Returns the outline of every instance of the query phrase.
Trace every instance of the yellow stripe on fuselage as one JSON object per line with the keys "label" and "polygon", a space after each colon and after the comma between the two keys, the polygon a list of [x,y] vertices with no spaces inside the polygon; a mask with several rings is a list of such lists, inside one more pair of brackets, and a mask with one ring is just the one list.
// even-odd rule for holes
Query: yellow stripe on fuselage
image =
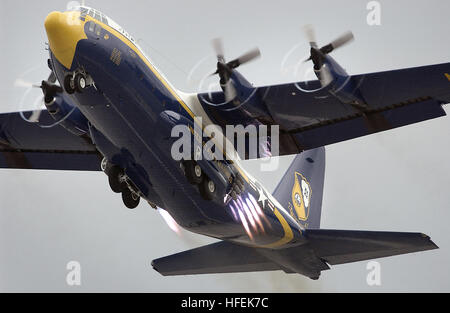
{"label": "yellow stripe on fuselage", "polygon": [[261,248],[268,248],[268,249],[282,246],[292,241],[294,237],[293,231],[292,230],[289,224],[285,219],[278,209],[274,209],[274,213],[277,218],[282,226],[285,233],[284,237],[278,241],[267,245],[261,246]]}

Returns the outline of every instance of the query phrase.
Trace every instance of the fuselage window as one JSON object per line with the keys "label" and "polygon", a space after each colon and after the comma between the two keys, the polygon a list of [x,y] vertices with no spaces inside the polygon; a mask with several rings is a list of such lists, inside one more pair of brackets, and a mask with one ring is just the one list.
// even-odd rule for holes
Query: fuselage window
{"label": "fuselage window", "polygon": [[95,12],[95,19],[99,21],[101,21],[101,15],[97,12]]}
{"label": "fuselage window", "polygon": [[91,21],[90,23],[89,21],[89,30],[90,32],[94,32],[95,23]]}
{"label": "fuselage window", "polygon": [[100,25],[96,24],[95,25],[95,34],[98,36],[102,35],[101,34],[102,27]]}

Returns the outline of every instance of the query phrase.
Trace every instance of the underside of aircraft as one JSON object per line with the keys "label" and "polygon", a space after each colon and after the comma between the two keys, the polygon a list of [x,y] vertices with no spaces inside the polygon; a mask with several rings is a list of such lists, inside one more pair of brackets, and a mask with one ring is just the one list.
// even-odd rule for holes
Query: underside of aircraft
{"label": "underside of aircraft", "polygon": [[[440,117],[446,116],[443,105],[450,102],[450,63],[350,76],[329,54],[354,39],[349,32],[320,48],[311,27],[306,31],[310,44],[310,59],[316,80],[268,86],[255,87],[235,69],[261,55],[258,49],[253,50],[231,61],[226,62],[222,41],[214,40],[218,68],[213,74],[219,76],[221,91],[194,94],[177,91],[151,62],[131,35],[111,19],[97,10],[82,6],[66,12],[53,12],[48,15],[45,25],[49,41],[49,60],[50,76],[41,83],[46,110],[0,114],[0,168],[105,172],[113,192],[121,193],[125,206],[136,209],[142,199],[154,208],[164,208],[184,229],[219,239],[218,243],[155,260],[151,265],[163,275],[182,275],[280,270],[288,273],[298,273],[317,280],[321,272],[335,265],[438,248],[426,234],[414,233],[376,232],[320,229],[325,167],[325,146],[344,141]],[[258,126],[256,136],[261,137],[260,126],[273,127],[256,149],[235,157],[239,141],[214,141],[213,158],[197,158],[195,149],[181,160],[174,159],[172,149],[177,140],[173,135],[174,128],[181,125],[193,132],[198,127],[206,133],[202,136],[191,136],[192,147],[200,147],[200,155],[209,140],[216,140],[206,130],[211,124],[225,130],[228,125]],[[274,157],[278,156],[297,155],[273,195],[247,172],[241,161]],[[237,132],[236,136],[249,146],[249,134]],[[275,156],[271,150],[275,145],[280,149]]]}

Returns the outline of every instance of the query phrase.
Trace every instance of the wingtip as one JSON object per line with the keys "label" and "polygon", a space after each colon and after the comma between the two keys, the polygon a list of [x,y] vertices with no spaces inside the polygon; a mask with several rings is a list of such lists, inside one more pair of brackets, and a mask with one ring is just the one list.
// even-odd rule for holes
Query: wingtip
{"label": "wingtip", "polygon": [[431,250],[440,249],[438,245],[437,245],[432,241],[431,237],[426,234],[422,233],[421,236],[426,239],[428,240],[430,249],[428,250]]}

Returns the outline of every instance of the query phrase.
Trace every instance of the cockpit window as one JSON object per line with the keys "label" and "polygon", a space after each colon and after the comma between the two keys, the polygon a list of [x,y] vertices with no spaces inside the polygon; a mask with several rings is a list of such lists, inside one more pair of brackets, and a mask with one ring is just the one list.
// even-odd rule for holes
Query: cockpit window
{"label": "cockpit window", "polygon": [[[81,11],[81,17],[83,20],[85,16],[88,15],[101,22],[107,25],[123,35],[140,50],[142,50],[138,45],[134,38],[127,32],[117,23],[113,20],[102,13],[92,8],[80,6],[74,9]],[[94,23],[90,23],[89,27],[89,31],[98,34],[102,28],[97,29]]]}
{"label": "cockpit window", "polygon": [[88,13],[89,9],[88,8],[80,7],[81,16],[82,15],[86,15]]}
{"label": "cockpit window", "polygon": [[108,20],[105,15],[102,14],[102,19],[101,20],[104,24],[108,25]]}
{"label": "cockpit window", "polygon": [[81,7],[81,6],[74,9],[81,11],[79,12],[81,13],[80,17],[84,22],[84,20],[87,14],[88,15],[97,20],[107,25],[109,25],[108,18],[107,16],[100,12],[92,8],[85,7]]}

